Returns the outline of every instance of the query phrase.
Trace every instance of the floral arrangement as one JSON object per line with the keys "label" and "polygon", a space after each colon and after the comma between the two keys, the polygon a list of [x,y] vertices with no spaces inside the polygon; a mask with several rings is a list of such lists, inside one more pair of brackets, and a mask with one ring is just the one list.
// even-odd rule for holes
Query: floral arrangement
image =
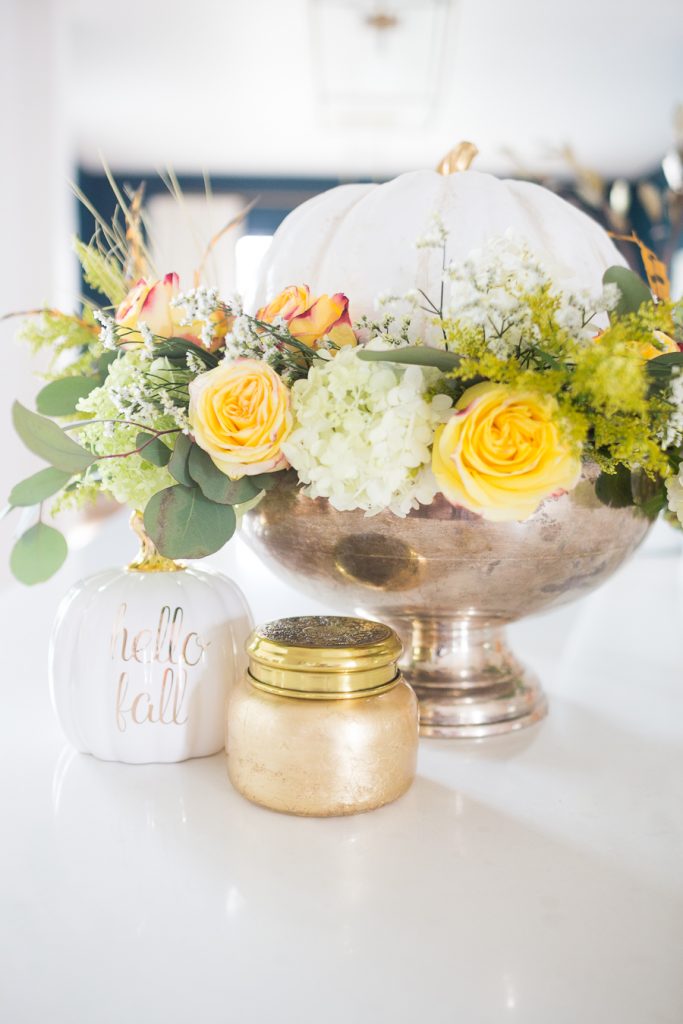
{"label": "floral arrangement", "polygon": [[[597,494],[608,505],[638,504],[651,517],[667,506],[683,519],[683,305],[670,302],[665,274],[647,249],[650,286],[623,266],[610,268],[591,296],[560,292],[526,242],[503,235],[457,264],[448,261],[448,237],[438,223],[419,244],[443,249],[444,278],[438,298],[419,292],[382,298],[377,320],[351,321],[352,296],[312,294],[304,284],[293,284],[253,314],[198,279],[184,292],[176,274],[157,275],[145,247],[134,205],[123,206],[125,226],[102,226],[90,244],[76,243],[86,282],[103,297],[99,307],[86,301],[77,316],[45,308],[25,322],[21,333],[36,349],[49,348],[54,356],[48,384],[37,395],[37,413],[14,403],[14,426],[28,448],[46,461],[48,467],[13,487],[8,508],[38,507],[37,519],[16,543],[10,560],[16,576],[29,584],[49,577],[67,556],[61,533],[42,521],[46,501],[54,511],[93,500],[103,492],[143,513],[146,531],[161,553],[171,558],[204,556],[218,550],[232,536],[240,513],[290,469],[308,496],[329,501],[335,509],[404,515],[438,496],[489,520],[525,520],[544,502],[577,486],[586,460],[600,466]],[[428,338],[414,328],[428,316]]]}

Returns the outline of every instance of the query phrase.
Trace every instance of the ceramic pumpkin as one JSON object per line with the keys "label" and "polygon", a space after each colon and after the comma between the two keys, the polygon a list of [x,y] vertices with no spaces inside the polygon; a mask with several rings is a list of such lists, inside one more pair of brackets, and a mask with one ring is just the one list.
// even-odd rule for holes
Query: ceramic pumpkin
{"label": "ceramic pumpkin", "polygon": [[53,705],[63,730],[73,747],[102,759],[131,763],[172,762],[214,754],[224,748],[224,711],[228,686],[241,675],[246,666],[245,643],[253,625],[246,601],[238,587],[229,579],[208,569],[184,568],[149,551],[126,569],[108,569],[76,584],[61,602],[50,645],[50,682]]}
{"label": "ceramic pumpkin", "polygon": [[[439,171],[423,170],[406,173],[385,184],[347,184],[330,190],[300,205],[282,222],[262,263],[253,303],[254,310],[292,283],[306,283],[314,294],[333,293],[342,288],[351,299],[353,320],[375,313],[378,294],[401,295],[418,288],[438,300],[442,274],[442,253],[437,249],[416,247],[416,240],[424,236],[434,215],[438,215],[448,232],[447,253],[449,261],[461,261],[474,249],[509,230],[525,241],[542,261],[550,277],[567,291],[588,290],[594,294],[608,266],[625,263],[604,229],[577,208],[538,184],[514,180],[501,180],[490,174],[467,170],[468,160],[477,149],[465,142],[453,151],[454,159],[444,158]],[[414,331],[423,331],[429,318],[425,313],[414,318]]]}

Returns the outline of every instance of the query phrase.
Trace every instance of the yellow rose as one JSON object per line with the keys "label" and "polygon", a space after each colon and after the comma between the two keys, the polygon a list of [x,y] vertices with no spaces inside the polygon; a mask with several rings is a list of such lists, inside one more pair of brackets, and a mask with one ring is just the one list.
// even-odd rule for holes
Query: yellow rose
{"label": "yellow rose", "polygon": [[[133,286],[117,308],[115,318],[117,325],[128,330],[123,337],[123,343],[141,343],[143,339],[137,327],[140,321],[144,322],[155,336],[162,338],[182,338],[203,347],[201,339],[202,324],[198,321],[183,325],[184,311],[171,305],[172,301],[179,293],[179,276],[175,273],[168,273],[163,279],[149,282],[142,278]],[[233,320],[219,309],[212,314],[211,318],[215,325],[211,350],[219,348]]]}
{"label": "yellow rose", "polygon": [[290,404],[290,393],[277,374],[264,362],[251,359],[241,359],[230,363],[224,362],[214,369],[200,375],[190,383],[189,421],[196,443],[208,453],[217,468],[233,479],[287,468],[288,464],[281,450],[281,445],[291,432],[293,419]]}
{"label": "yellow rose", "polygon": [[578,481],[581,470],[580,459],[561,439],[554,417],[557,410],[555,399],[528,392],[515,392],[508,386],[485,382],[467,389],[456,406],[456,412],[447,423],[437,429],[433,446],[432,467],[440,488],[448,500],[493,521],[521,521],[533,514],[544,499],[554,494],[572,489]]}
{"label": "yellow rose", "polygon": [[266,323],[272,323],[277,319],[284,320],[292,337],[311,348],[316,348],[319,341],[326,336],[339,346],[356,344],[357,339],[353,331],[348,307],[350,302],[344,294],[338,293],[332,296],[323,295],[315,299],[311,297],[309,287],[292,285],[288,287],[267,305],[259,309],[256,314],[256,319]]}

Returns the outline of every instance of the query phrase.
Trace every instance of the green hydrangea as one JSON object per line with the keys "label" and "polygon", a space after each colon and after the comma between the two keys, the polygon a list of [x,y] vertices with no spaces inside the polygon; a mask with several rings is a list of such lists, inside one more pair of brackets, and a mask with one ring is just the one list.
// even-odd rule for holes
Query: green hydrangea
{"label": "green hydrangea", "polygon": [[[79,442],[99,456],[117,455],[135,450],[137,435],[142,427],[158,431],[175,429],[176,423],[170,416],[159,413],[148,417],[139,426],[120,421],[121,412],[115,395],[118,389],[139,385],[141,375],[149,365],[145,354],[138,351],[128,351],[111,365],[105,384],[93,391],[79,403],[79,412],[90,413],[95,421],[79,431]],[[162,489],[175,483],[165,467],[156,467],[135,453],[123,458],[104,459],[95,464],[101,489],[107,491],[118,501],[135,509],[143,509],[152,495]]]}

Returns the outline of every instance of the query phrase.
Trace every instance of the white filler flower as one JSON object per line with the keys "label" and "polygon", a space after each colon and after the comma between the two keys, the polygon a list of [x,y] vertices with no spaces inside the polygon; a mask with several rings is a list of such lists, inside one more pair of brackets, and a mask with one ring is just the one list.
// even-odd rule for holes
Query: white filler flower
{"label": "white filler flower", "polygon": [[282,446],[284,453],[306,487],[305,492],[310,498],[325,497],[339,511],[361,509],[371,515],[387,509],[404,517],[413,507],[431,502],[437,489],[430,467],[432,443],[436,427],[447,420],[451,410],[451,400],[447,395],[426,396],[427,387],[438,374],[415,366],[407,367],[362,361],[353,348],[344,348],[331,360],[313,366],[307,378],[294,383],[292,392],[295,427],[288,440]]}
{"label": "white filler flower", "polygon": [[666,484],[669,510],[675,514],[683,526],[683,481],[679,472],[679,475],[670,477],[666,480]]}

